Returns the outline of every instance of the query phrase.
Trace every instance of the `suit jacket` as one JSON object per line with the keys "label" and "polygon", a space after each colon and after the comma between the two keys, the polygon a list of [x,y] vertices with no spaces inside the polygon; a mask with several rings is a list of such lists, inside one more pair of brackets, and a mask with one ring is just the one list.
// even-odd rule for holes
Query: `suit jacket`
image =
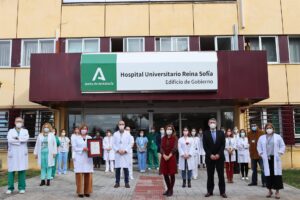
{"label": "suit jacket", "polygon": [[203,146],[206,153],[206,162],[211,160],[210,157],[212,155],[219,154],[221,160],[224,160],[225,158],[224,154],[225,144],[225,134],[221,131],[217,130],[216,133],[216,143],[214,143],[211,132],[212,131],[208,130],[204,132],[203,137]]}

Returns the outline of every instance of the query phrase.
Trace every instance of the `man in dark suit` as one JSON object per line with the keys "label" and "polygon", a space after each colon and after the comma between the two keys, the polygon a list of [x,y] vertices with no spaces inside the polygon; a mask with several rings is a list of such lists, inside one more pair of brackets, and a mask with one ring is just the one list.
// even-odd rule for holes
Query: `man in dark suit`
{"label": "man in dark suit", "polygon": [[223,198],[227,198],[225,191],[224,167],[224,162],[225,158],[224,154],[225,142],[225,135],[223,132],[216,129],[217,125],[217,123],[216,119],[212,118],[208,120],[208,124],[210,128],[210,130],[205,131],[203,137],[203,146],[206,153],[205,162],[206,162],[207,170],[207,193],[204,197],[208,197],[213,195],[214,185],[214,174],[216,168],[219,180],[219,188],[220,194]]}

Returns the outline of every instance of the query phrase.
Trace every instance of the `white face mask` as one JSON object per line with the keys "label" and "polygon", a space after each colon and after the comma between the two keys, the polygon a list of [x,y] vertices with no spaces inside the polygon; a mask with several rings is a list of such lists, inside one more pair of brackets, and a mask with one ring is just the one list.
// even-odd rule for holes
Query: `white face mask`
{"label": "white face mask", "polygon": [[18,122],[15,124],[17,129],[18,127],[19,129],[22,128],[23,124],[24,123]]}
{"label": "white face mask", "polygon": [[196,135],[196,131],[192,131],[191,133],[194,137]]}
{"label": "white face mask", "polygon": [[67,134],[64,132],[62,132],[61,135],[64,136]]}
{"label": "white face mask", "polygon": [[119,125],[119,130],[124,130],[125,126],[123,125]]}
{"label": "white face mask", "polygon": [[87,130],[86,129],[82,129],[81,132],[81,134],[85,135],[86,133],[87,135]]}
{"label": "white face mask", "polygon": [[165,130],[161,129],[163,130],[160,130],[160,132],[163,136],[165,134]]}
{"label": "white face mask", "polygon": [[272,134],[273,133],[273,129],[271,128],[267,128],[266,130],[267,134]]}
{"label": "white face mask", "polygon": [[190,132],[186,131],[183,131],[184,136],[188,136],[188,133]]}
{"label": "white face mask", "polygon": [[245,132],[241,132],[241,137],[245,137]]}
{"label": "white face mask", "polygon": [[173,131],[172,130],[168,130],[166,131],[167,135],[171,135]]}
{"label": "white face mask", "polygon": [[142,133],[141,132],[140,137],[143,137],[145,135]]}
{"label": "white face mask", "polygon": [[234,129],[234,132],[235,134],[238,133],[238,129]]}
{"label": "white face mask", "polygon": [[216,128],[216,124],[214,123],[212,123],[208,126],[212,129],[215,129]]}
{"label": "white face mask", "polygon": [[44,132],[47,133],[50,131],[49,128],[44,128]]}

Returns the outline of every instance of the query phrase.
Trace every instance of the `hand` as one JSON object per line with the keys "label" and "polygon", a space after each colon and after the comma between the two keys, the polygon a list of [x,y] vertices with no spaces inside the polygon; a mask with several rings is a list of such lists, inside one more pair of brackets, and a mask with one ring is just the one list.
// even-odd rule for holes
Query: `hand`
{"label": "hand", "polygon": [[215,157],[217,161],[220,157],[219,154],[216,154]]}
{"label": "hand", "polygon": [[168,155],[167,157],[164,153],[163,156],[164,160],[168,161],[169,160]]}
{"label": "hand", "polygon": [[87,152],[89,150],[87,149],[89,148],[85,147],[84,146],[83,151]]}
{"label": "hand", "polygon": [[214,155],[212,155],[210,156],[211,160],[216,160],[216,156]]}

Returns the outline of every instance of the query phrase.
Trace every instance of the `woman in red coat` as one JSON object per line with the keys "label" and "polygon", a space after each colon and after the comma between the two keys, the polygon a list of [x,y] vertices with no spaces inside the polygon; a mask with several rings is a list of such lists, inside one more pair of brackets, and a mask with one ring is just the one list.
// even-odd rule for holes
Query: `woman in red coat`
{"label": "woman in red coat", "polygon": [[177,147],[178,147],[176,133],[173,125],[167,125],[165,131],[166,129],[166,134],[162,139],[161,144],[161,148],[160,152],[162,156],[160,164],[160,172],[164,177],[165,182],[167,187],[167,191],[162,195],[171,196],[173,195],[173,189],[175,182],[175,174],[177,174],[177,163],[176,159]]}

